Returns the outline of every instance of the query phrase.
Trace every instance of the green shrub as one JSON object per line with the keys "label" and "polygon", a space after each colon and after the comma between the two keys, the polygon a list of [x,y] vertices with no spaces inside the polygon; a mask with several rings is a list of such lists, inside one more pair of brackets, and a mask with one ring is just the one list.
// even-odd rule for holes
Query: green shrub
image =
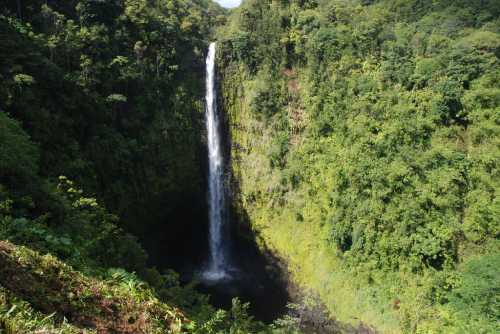
{"label": "green shrub", "polygon": [[457,327],[465,332],[486,333],[496,333],[498,330],[498,322],[500,318],[500,284],[499,280],[500,274],[500,255],[498,252],[493,254],[480,256],[469,260],[465,263],[464,268],[459,277],[459,285],[453,289],[449,296],[449,303],[450,307],[457,315],[458,323]]}

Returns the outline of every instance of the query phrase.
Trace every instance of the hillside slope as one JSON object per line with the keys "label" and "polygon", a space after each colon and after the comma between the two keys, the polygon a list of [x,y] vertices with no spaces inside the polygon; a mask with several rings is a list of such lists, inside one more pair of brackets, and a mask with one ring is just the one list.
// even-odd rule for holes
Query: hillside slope
{"label": "hillside slope", "polygon": [[[181,312],[158,301],[147,287],[134,280],[132,276],[127,277],[126,273],[117,271],[108,281],[101,281],[87,277],[49,255],[42,256],[26,248],[18,247],[6,242],[0,242],[0,264],[2,269],[0,273],[0,328],[9,333],[55,333],[57,328],[59,333],[81,333],[81,328],[91,328],[86,332],[109,333],[184,333],[183,327],[189,327],[189,322]],[[30,307],[34,308],[46,316],[37,315]]]}
{"label": "hillside slope", "polygon": [[235,207],[240,216],[246,218],[263,243],[287,261],[295,281],[319,295],[334,316],[343,321],[367,323],[385,333],[496,333],[500,315],[499,294],[500,162],[500,26],[498,1],[295,1],[248,1],[234,13],[226,26],[219,31],[219,69],[221,77],[221,102],[227,114],[230,133],[234,192],[239,197]]}
{"label": "hillside slope", "polygon": [[[38,149],[39,159],[36,166],[26,166],[15,173],[0,169],[1,183],[10,191],[16,188],[15,200],[26,195],[31,197],[41,190],[13,186],[21,173],[29,173],[39,179],[52,181],[61,175],[65,175],[95,197],[112,212],[120,216],[120,225],[141,239],[153,262],[170,262],[180,245],[175,245],[176,235],[190,228],[199,227],[204,218],[202,214],[205,206],[203,126],[204,56],[211,30],[226,12],[213,2],[204,0],[151,2],[143,0],[117,1],[7,1],[0,6],[0,113],[18,121]],[[33,211],[44,214],[48,209],[35,198]],[[185,210],[186,201],[198,210]],[[40,188],[32,177],[31,187]]]}

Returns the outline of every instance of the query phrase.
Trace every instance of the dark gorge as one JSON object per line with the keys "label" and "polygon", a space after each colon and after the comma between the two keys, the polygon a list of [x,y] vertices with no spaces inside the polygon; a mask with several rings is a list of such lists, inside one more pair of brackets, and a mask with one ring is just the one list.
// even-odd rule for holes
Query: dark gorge
{"label": "dark gorge", "polygon": [[[203,192],[192,195],[193,202],[183,198],[169,205],[179,215],[171,214],[167,215],[177,228],[165,230],[158,230],[145,237],[145,244],[151,245],[154,254],[158,254],[156,258],[151,258],[151,264],[160,268],[173,268],[181,274],[181,280],[184,284],[199,281],[198,291],[209,294],[211,303],[215,306],[230,309],[234,298],[238,298],[244,303],[250,303],[249,312],[259,320],[270,323],[286,313],[289,300],[287,277],[284,271],[285,266],[270,252],[258,248],[256,238],[247,217],[236,209],[236,201],[239,197],[232,176],[231,155],[230,120],[224,113],[218,80],[220,79],[215,62],[216,46],[214,42],[207,56],[205,119],[207,125],[202,137],[203,147],[200,151],[203,155],[201,167],[203,184]],[[213,267],[216,262],[220,261],[220,267]],[[150,240],[160,237],[156,243]],[[221,225],[214,230],[212,225]],[[223,257],[218,261],[214,256]]]}

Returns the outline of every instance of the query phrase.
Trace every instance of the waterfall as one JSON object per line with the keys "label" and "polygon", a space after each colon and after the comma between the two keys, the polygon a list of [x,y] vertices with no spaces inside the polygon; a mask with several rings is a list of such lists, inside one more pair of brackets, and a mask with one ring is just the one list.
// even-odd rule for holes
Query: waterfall
{"label": "waterfall", "polygon": [[209,226],[209,240],[210,256],[208,266],[202,276],[208,280],[220,280],[228,277],[228,260],[227,251],[228,235],[226,232],[225,223],[227,216],[224,183],[224,166],[223,153],[221,145],[221,130],[219,116],[217,112],[216,96],[215,60],[216,44],[211,42],[206,62],[206,123],[208,142],[208,156],[209,160],[208,181]]}

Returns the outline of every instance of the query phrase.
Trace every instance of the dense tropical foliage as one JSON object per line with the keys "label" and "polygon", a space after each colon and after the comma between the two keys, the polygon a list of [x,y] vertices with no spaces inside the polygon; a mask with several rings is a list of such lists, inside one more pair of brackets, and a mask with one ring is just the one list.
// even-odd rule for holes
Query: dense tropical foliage
{"label": "dense tropical foliage", "polygon": [[196,219],[198,228],[203,228],[204,195],[202,154],[204,53],[213,27],[223,22],[225,10],[210,1],[165,0],[152,2],[143,0],[105,1],[8,1],[0,6],[0,239],[10,241],[0,243],[0,333],[81,333],[83,328],[87,333],[207,333],[272,331],[247,315],[247,305],[235,300],[231,311],[217,310],[208,303],[208,297],[196,293],[190,285],[182,287],[175,272],[163,269],[159,257],[168,258],[160,246],[178,238],[175,232]]}
{"label": "dense tropical foliage", "polygon": [[500,70],[500,5],[498,1],[334,1],[252,1],[248,0],[218,34],[221,41],[220,69],[223,82],[222,93],[231,131],[234,187],[239,195],[237,210],[249,220],[266,245],[288,260],[296,280],[317,292],[333,314],[343,320],[366,322],[385,332],[452,333],[497,333],[500,307],[498,300],[499,277],[500,177]]}
{"label": "dense tropical foliage", "polygon": [[[217,38],[220,106],[226,116],[234,216],[252,228],[260,245],[287,263],[291,280],[320,300],[348,333],[374,328],[381,333],[498,333],[500,320],[500,229],[500,1],[493,0],[245,0],[239,8],[229,12],[209,0],[68,0],[7,0],[0,5],[0,334],[25,333],[297,333],[300,320],[292,314],[266,326],[248,315],[248,305],[235,299],[230,310],[217,310],[189,284],[181,284],[179,274],[166,268],[174,263],[204,252],[206,230],[204,120],[204,61],[208,42]],[[245,225],[235,231],[248,231]]]}
{"label": "dense tropical foliage", "polygon": [[[66,176],[103,201],[110,210],[121,217],[123,226],[143,240],[148,239],[147,247],[154,258],[160,255],[153,252],[162,240],[154,240],[160,231],[169,231],[162,223],[168,221],[173,230],[179,211],[179,203],[192,202],[193,207],[204,208],[201,130],[203,126],[203,92],[204,54],[210,29],[225,11],[210,1],[158,1],[154,6],[147,1],[9,1],[1,7],[0,28],[0,73],[2,84],[0,88],[2,116],[17,119],[40,151],[37,170],[33,164],[25,164],[17,173],[31,174],[31,188],[23,190],[6,180],[4,185],[21,197],[33,193],[33,187],[41,188],[36,177],[54,179],[61,175]],[[43,203],[33,198],[36,214],[46,211]],[[9,173],[2,170],[2,178]]]}

